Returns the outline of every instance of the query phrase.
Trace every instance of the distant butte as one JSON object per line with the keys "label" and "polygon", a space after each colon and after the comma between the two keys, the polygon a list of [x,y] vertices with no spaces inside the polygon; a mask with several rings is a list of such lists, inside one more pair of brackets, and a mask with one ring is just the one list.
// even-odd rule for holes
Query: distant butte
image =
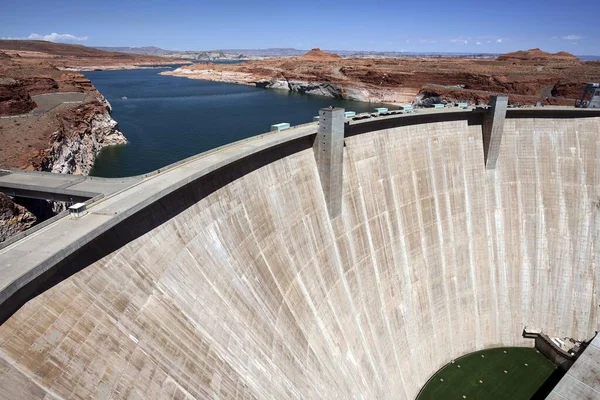
{"label": "distant butte", "polygon": [[582,61],[577,57],[570,53],[562,51],[555,53],[551,53],[543,51],[538,48],[533,48],[535,49],[524,50],[508,53],[499,56],[497,59],[499,61],[520,60],[525,61],[550,61],[554,60],[559,61]]}
{"label": "distant butte", "polygon": [[303,59],[310,60],[338,60],[342,58],[339,55],[323,51],[319,48],[314,48],[312,49],[302,56]]}

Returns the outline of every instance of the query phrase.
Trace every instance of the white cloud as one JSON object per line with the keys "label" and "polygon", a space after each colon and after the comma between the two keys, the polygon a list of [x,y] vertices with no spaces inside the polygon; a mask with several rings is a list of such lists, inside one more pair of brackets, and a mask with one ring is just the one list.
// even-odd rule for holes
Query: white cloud
{"label": "white cloud", "polygon": [[569,35],[565,36],[562,36],[562,39],[567,40],[578,40],[583,38],[583,37],[576,35]]}
{"label": "white cloud", "polygon": [[462,39],[450,39],[451,44],[452,43],[459,44],[468,44],[468,40]]}
{"label": "white cloud", "polygon": [[502,43],[502,39],[500,38],[495,41],[498,43]]}
{"label": "white cloud", "polygon": [[33,40],[42,40],[56,42],[82,41],[88,40],[88,36],[83,36],[79,37],[71,34],[65,33],[67,34],[52,33],[45,35],[41,35],[34,33],[29,35],[28,39]]}
{"label": "white cloud", "polygon": [[36,33],[32,33],[27,37],[3,37],[0,39],[7,40],[41,40],[55,42],[65,42],[84,41],[88,39],[88,36],[83,36],[79,37],[71,34],[66,34],[52,33],[45,35],[41,35]]}
{"label": "white cloud", "polygon": [[481,45],[481,42],[477,41],[476,43],[477,45]]}

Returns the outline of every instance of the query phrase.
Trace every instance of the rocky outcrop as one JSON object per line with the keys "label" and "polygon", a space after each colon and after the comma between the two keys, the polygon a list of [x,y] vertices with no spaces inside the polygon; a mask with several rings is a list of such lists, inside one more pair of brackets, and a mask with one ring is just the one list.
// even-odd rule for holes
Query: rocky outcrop
{"label": "rocky outcrop", "polygon": [[113,145],[125,144],[127,141],[123,134],[119,131],[117,122],[113,120],[110,114],[110,104],[101,96],[95,101],[81,105],[71,112],[63,116],[61,128],[53,134],[51,141],[51,147],[47,150],[45,159],[43,160],[41,170],[62,173],[87,175],[93,166],[95,158],[102,148]]}
{"label": "rocky outcrop", "polygon": [[[447,87],[432,85],[426,85],[419,91],[412,104],[419,107],[430,107],[434,104],[449,104],[466,103],[470,105],[483,105],[488,104],[490,94],[502,94],[502,91],[468,90],[457,86],[453,87]],[[533,95],[517,95],[511,94],[509,97],[509,104],[516,105],[527,105],[534,104],[538,101],[546,105],[573,105],[572,100],[562,97],[545,97]]]}
{"label": "rocky outcrop", "polygon": [[58,83],[55,79],[51,78],[43,77],[37,77],[33,78],[23,78],[19,80],[26,88],[27,86],[27,92],[31,95],[35,95],[47,93],[52,93],[58,91],[59,87]]}
{"label": "rocky outcrop", "polygon": [[497,57],[497,61],[518,61],[553,61],[551,60],[560,61],[571,61],[580,62],[581,60],[572,54],[567,52],[562,51],[555,53],[551,53],[543,51],[538,48],[533,48],[535,49],[524,50],[508,53],[503,54]]}
{"label": "rocky outcrop", "polygon": [[338,98],[343,98],[343,93],[342,89],[338,86],[333,84],[327,83],[314,82],[300,81],[289,81],[290,90],[294,92],[302,93],[306,94],[319,95],[327,97]]}
{"label": "rocky outcrop", "polygon": [[279,89],[306,94],[320,95],[322,96],[341,99],[341,98],[345,98],[343,89],[339,86],[334,84],[319,82],[314,82],[279,79],[272,79],[268,80],[261,80],[254,83],[257,87],[273,89]]}
{"label": "rocky outcrop", "polygon": [[552,96],[569,98],[572,99],[580,99],[582,95],[583,91],[583,86],[580,82],[574,81],[567,81],[561,80],[555,84],[551,90]]}
{"label": "rocky outcrop", "polygon": [[323,61],[327,60],[331,60],[334,61],[343,58],[336,54],[330,53],[323,51],[319,48],[314,48],[302,56],[304,59],[313,60]]}
{"label": "rocky outcrop", "polygon": [[287,80],[281,79],[263,79],[265,80],[256,81],[255,83],[256,87],[274,89],[286,90],[290,90],[290,87]]}
{"label": "rocky outcrop", "polygon": [[0,116],[7,115],[14,115],[23,114],[33,110],[36,106],[35,102],[31,98],[26,86],[20,81],[6,77],[0,77]]}
{"label": "rocky outcrop", "polygon": [[371,102],[372,95],[367,89],[355,88],[349,88],[345,87],[343,90],[343,98],[348,100],[364,102]]}
{"label": "rocky outcrop", "polygon": [[9,237],[18,233],[24,231],[32,226],[36,223],[37,219],[34,215],[24,207],[15,203],[10,197],[0,192],[0,243]]}

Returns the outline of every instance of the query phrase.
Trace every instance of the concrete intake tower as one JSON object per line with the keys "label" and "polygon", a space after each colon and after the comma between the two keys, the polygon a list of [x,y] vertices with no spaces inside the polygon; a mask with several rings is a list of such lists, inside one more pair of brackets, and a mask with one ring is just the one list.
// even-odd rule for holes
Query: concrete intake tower
{"label": "concrete intake tower", "polygon": [[227,398],[266,399],[414,399],[428,378],[452,359],[477,350],[502,346],[533,346],[521,334],[525,326],[538,328],[549,334],[589,340],[599,328],[600,242],[600,112],[586,108],[506,109],[506,98],[497,98],[489,109],[427,112],[346,122],[336,109],[321,111],[321,122],[259,136],[202,154],[138,179],[131,186],[87,203],[87,215],[77,219],[63,217],[1,249],[0,398],[155,398],[178,399]]}

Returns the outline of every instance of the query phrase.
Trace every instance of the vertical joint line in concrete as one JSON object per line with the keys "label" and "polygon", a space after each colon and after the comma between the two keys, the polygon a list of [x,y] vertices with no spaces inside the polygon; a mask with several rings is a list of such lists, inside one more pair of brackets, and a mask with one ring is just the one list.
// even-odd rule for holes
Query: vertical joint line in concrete
{"label": "vertical joint line in concrete", "polygon": [[489,103],[490,106],[484,118],[482,130],[483,135],[484,159],[486,169],[495,169],[497,160],[499,153],[508,103],[508,97],[495,95],[490,96]]}
{"label": "vertical joint line in concrete", "polygon": [[319,126],[313,147],[316,162],[324,195],[330,218],[335,218],[341,213],[342,205],[343,181],[343,162],[344,132],[345,116],[343,108],[324,108],[319,111]]}

